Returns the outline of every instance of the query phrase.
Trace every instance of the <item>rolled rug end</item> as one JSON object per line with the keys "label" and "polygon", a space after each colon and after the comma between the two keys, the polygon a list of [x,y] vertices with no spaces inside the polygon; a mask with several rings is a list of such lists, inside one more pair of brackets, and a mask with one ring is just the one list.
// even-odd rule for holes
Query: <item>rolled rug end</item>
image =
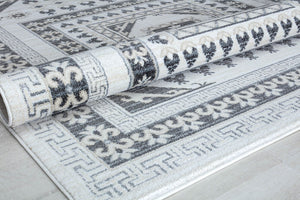
{"label": "rolled rug end", "polygon": [[14,72],[1,75],[0,80],[0,116],[2,121],[8,126],[14,127],[28,122],[48,116],[52,115],[51,100],[51,95],[47,89],[46,85],[41,77],[37,75],[37,69],[31,67],[26,69]]}
{"label": "rolled rug end", "polygon": [[10,127],[13,126],[17,126],[24,123],[30,118],[26,117],[27,114],[26,109],[26,103],[22,97],[22,90],[21,90],[17,87],[18,83],[12,80],[7,76],[3,76],[5,77],[1,77],[0,88],[0,117],[4,124]]}
{"label": "rolled rug end", "polygon": [[9,104],[4,92],[2,88],[0,86],[0,116],[2,120],[6,125],[11,126],[12,126],[12,112],[11,112]]}

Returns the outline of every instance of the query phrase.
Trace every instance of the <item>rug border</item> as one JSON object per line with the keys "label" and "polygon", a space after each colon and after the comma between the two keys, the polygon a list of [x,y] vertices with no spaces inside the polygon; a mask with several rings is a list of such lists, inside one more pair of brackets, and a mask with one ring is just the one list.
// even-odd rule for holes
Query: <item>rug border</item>
{"label": "rug border", "polygon": [[[199,173],[203,175],[189,177],[193,175],[191,175],[187,178],[182,179],[176,182],[183,182],[181,181],[187,182],[182,184],[177,183],[178,187],[176,187],[176,183],[172,183],[175,185],[172,188],[167,186],[161,190],[166,190],[166,192],[159,192],[157,191],[150,194],[149,193],[141,198],[140,200],[151,200],[155,199],[158,200],[162,200],[169,197],[178,192],[204,179],[209,176],[214,174],[227,167],[258,151],[275,143],[291,135],[295,134],[300,131],[300,123],[296,123],[293,125],[291,125],[286,128],[291,130],[281,131],[279,131],[273,134],[269,135],[270,136],[265,138],[257,141],[253,143],[248,146],[241,149],[233,153],[234,154],[238,154],[235,159],[230,159],[230,154],[224,158],[224,159],[210,163],[211,166],[217,166],[214,164],[221,163],[219,162],[223,163],[213,169],[207,169],[207,171],[199,170],[194,173]],[[226,159],[228,159],[232,160],[230,161],[225,163]],[[163,194],[163,195],[159,197],[156,196],[161,193]],[[253,149],[249,151],[245,151],[250,148],[249,147]],[[265,144],[262,145],[256,144],[259,143],[263,143]],[[171,191],[167,191],[173,188],[176,188]],[[276,135],[281,135],[281,136],[276,137]],[[294,127],[295,128],[290,128],[290,127]],[[284,133],[282,135],[280,133]],[[263,142],[267,141],[266,143]],[[254,146],[253,148],[251,147]],[[203,167],[206,168],[208,167]]]}
{"label": "rug border", "polygon": [[23,138],[19,137],[17,133],[12,128],[7,126],[1,121],[1,123],[15,138],[19,143],[32,158],[34,162],[38,165],[38,167],[42,169],[46,176],[48,176],[50,179],[55,185],[63,194],[66,197],[71,200],[74,200],[73,196],[67,191],[64,187],[47,168],[39,158],[25,143],[22,139]]}
{"label": "rug border", "polygon": [[[300,129],[300,121],[289,125],[284,129],[279,130],[265,138],[259,140],[233,153],[233,155],[227,155],[224,159],[212,162],[209,166],[217,166],[213,168],[209,167],[211,169],[205,169],[205,167],[192,174],[185,178],[179,180],[172,184],[172,186],[167,186],[159,190],[154,191],[146,194],[139,199],[144,200],[151,200],[155,199],[158,200],[162,200],[169,197],[182,190],[207,177],[227,167],[260,150],[293,134],[297,133]],[[71,200],[74,200],[73,196],[71,195],[57,179],[47,168],[42,162],[35,154],[25,143],[12,128],[5,125],[4,126],[16,139],[19,143],[38,165],[56,186],[63,194],[66,197]],[[196,173],[200,174],[198,176],[194,174]],[[217,164],[221,163],[218,167]],[[230,161],[226,163],[229,159]]]}

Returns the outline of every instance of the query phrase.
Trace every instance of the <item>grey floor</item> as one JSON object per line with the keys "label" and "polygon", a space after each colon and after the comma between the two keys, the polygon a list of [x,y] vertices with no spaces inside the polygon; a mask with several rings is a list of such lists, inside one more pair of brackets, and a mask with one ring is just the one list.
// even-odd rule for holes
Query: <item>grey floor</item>
{"label": "grey floor", "polygon": [[[231,200],[261,200],[300,200],[300,131],[292,135],[255,153],[228,167],[171,196],[166,200],[200,200],[204,199]],[[0,200],[65,200],[66,198],[54,184],[14,138],[1,124],[0,127]]]}

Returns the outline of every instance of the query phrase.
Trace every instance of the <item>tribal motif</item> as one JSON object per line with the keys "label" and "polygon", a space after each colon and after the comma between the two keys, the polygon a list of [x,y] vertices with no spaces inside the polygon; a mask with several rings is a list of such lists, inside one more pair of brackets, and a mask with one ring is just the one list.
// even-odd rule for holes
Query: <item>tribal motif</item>
{"label": "tribal motif", "polygon": [[[173,73],[178,66],[180,61],[179,56],[178,54],[174,53],[170,54],[169,54],[164,57],[164,63],[168,70],[168,73],[171,74]],[[191,63],[189,64],[190,66],[191,68]]]}
{"label": "tribal motif", "polygon": [[280,22],[282,27],[284,30],[284,37],[287,37],[292,27],[292,23],[288,18],[286,23],[283,21]]}
{"label": "tribal motif", "polygon": [[188,48],[190,49],[190,53],[188,49],[184,50],[183,53],[185,59],[188,65],[188,68],[191,68],[194,64],[199,55],[197,49],[194,47]]}
{"label": "tribal motif", "polygon": [[216,44],[214,42],[210,42],[208,46],[206,44],[202,44],[202,50],[206,58],[206,62],[209,62],[215,54],[216,50]]}
{"label": "tribal motif", "polygon": [[148,41],[149,41],[153,43],[162,44],[168,44],[168,40],[161,38],[161,36],[159,35],[154,35],[150,37],[149,36]]}
{"label": "tribal motif", "polygon": [[72,108],[72,107],[77,106],[84,103],[88,101],[88,87],[87,82],[81,70],[74,60],[70,58],[61,59],[37,66],[37,67],[42,74],[44,78],[46,83],[50,89],[53,101],[53,107],[54,107],[53,111],[60,111]]}
{"label": "tribal motif", "polygon": [[227,41],[226,42],[222,39],[219,40],[219,42],[224,52],[223,56],[226,57],[228,55],[232,48],[233,44],[233,40],[229,37],[227,37]]}
{"label": "tribal motif", "polygon": [[[103,12],[112,10],[118,7],[124,7],[132,5],[132,6],[140,4],[146,2],[150,2],[154,0],[144,0],[139,2],[133,1],[125,1],[114,3],[108,5],[96,7],[88,9],[78,11],[46,18],[34,21],[23,23],[23,27],[24,26],[31,31],[37,34],[42,38],[48,42],[52,44],[68,54],[73,54],[88,50],[86,46],[81,44],[67,35],[60,32],[50,25],[56,23],[66,20],[70,20],[86,16],[95,15]],[[89,39],[89,43],[100,43],[100,46],[104,46],[108,44],[104,41],[102,41],[102,38],[98,36],[94,36]],[[53,15],[55,11],[54,9],[49,9],[44,11],[40,11],[41,14]],[[78,23],[82,24],[88,21],[87,20],[78,19]],[[66,23],[62,23],[62,28],[71,24]],[[81,32],[78,29],[74,28],[73,32]],[[92,19],[97,21],[97,15]],[[82,37],[90,37],[87,35],[82,35]],[[107,14],[109,18],[111,14],[109,12]]]}
{"label": "tribal motif", "polygon": [[20,69],[31,66],[32,65],[23,58],[13,51],[7,46],[4,43],[0,42],[0,73],[4,73],[11,72],[15,71],[16,69]]}
{"label": "tribal motif", "polygon": [[276,23],[273,23],[272,26],[268,25],[266,25],[267,30],[270,36],[270,42],[272,42],[275,38],[277,34],[279,29]]}
{"label": "tribal motif", "polygon": [[243,32],[243,36],[240,36],[240,34],[236,34],[236,38],[240,47],[240,50],[238,51],[243,52],[241,51],[245,50],[246,47],[248,43],[250,38],[247,32]]}
{"label": "tribal motif", "polygon": [[260,27],[259,26],[257,30],[253,29],[252,30],[251,32],[253,37],[255,41],[255,46],[258,46],[259,44],[262,40],[264,36],[264,32],[262,28]]}
{"label": "tribal motif", "polygon": [[151,56],[147,49],[141,42],[135,40],[133,41],[125,42],[121,43],[116,46],[122,53],[122,54],[125,58],[129,64],[129,66],[133,75],[133,81],[131,85],[131,87],[140,86],[148,83],[156,78],[157,69]]}
{"label": "tribal motif", "polygon": [[[129,160],[160,147],[188,136],[206,128],[221,122],[236,115],[240,114],[266,102],[296,90],[300,88],[300,68],[295,68],[264,80],[229,94],[214,99],[188,110],[180,112],[176,115],[147,126],[129,133],[123,133],[108,122],[103,119],[96,113],[92,111],[87,107],[79,108],[67,112],[71,114],[61,114],[56,117],[82,144],[95,153],[98,157],[102,159],[111,167],[117,166]],[[78,112],[83,114],[76,117],[76,126],[70,119],[69,115],[73,115]],[[95,119],[87,121],[88,118]]]}
{"label": "tribal motif", "polygon": [[[267,40],[271,41],[278,40],[280,28],[284,33],[282,37],[288,37],[292,29],[294,22],[297,26],[297,19],[292,22],[292,18],[288,19],[288,14],[283,15],[279,14],[277,18],[282,19],[277,21],[272,18],[268,17],[262,23],[253,20],[246,25],[241,25],[235,26],[236,24],[251,20],[251,10],[237,16],[244,17],[246,20],[239,20],[234,16],[223,19],[219,19],[213,22],[200,23],[189,27],[179,27],[177,29],[166,31],[174,37],[164,34],[158,34],[148,37],[147,40],[158,48],[157,49],[161,48],[160,58],[163,60],[164,65],[167,69],[169,74],[175,73],[181,62],[182,64],[181,58],[184,57],[186,64],[185,68],[191,68],[198,64],[203,64],[203,55],[205,58],[205,63],[215,59],[220,48],[223,52],[223,58],[235,52],[236,54],[235,43],[237,43],[239,47],[239,52],[243,51],[247,48],[252,48],[260,46]],[[216,27],[211,27],[215,24],[228,24],[228,21],[233,21],[231,25],[234,26],[231,31],[226,29],[226,33],[222,28],[222,26],[216,25]],[[262,16],[274,13],[264,8],[259,9],[264,13]],[[205,32],[212,31],[218,36],[216,37],[212,37]],[[285,9],[293,9],[292,5],[287,4]],[[297,12],[292,11],[290,13],[292,17],[296,16]],[[274,12],[279,12],[282,8],[271,6],[269,6],[279,10]],[[180,48],[176,47],[176,44],[180,44]]]}
{"label": "tribal motif", "polygon": [[295,3],[271,3],[272,0],[138,0],[79,0],[75,1],[59,0],[9,0],[0,2],[0,45],[0,73],[9,73],[3,76],[10,105],[14,103],[17,116],[13,124],[22,124],[24,119],[31,122],[10,129],[39,162],[54,181],[70,199],[154,199],[183,186],[193,178],[202,177],[230,162],[285,135],[280,130],[287,130],[286,125],[296,125],[300,111],[299,99],[300,57],[298,52],[300,41],[290,37],[300,32],[300,12]]}

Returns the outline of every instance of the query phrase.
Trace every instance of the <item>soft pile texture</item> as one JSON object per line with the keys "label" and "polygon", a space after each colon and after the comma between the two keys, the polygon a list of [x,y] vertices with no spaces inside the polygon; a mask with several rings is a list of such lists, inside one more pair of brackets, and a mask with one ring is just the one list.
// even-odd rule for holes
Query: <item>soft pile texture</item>
{"label": "soft pile texture", "polygon": [[137,1],[88,1],[8,1],[0,4],[0,70],[3,74],[0,78],[0,106],[3,122],[61,190],[71,199],[161,199],[263,147],[286,136],[299,129],[300,103],[299,89],[300,85],[300,41],[298,35],[300,31],[300,5],[296,2],[279,2],[253,0],[245,1],[202,0],[198,1],[172,0],[161,1],[153,0]]}
{"label": "soft pile texture", "polygon": [[[96,100],[135,87],[144,85],[152,81],[210,62],[268,44],[297,34],[300,30],[300,12],[298,7],[290,3],[284,4],[273,4],[260,7],[256,9],[203,22],[195,22],[188,25],[175,28],[144,37],[134,39],[111,46],[86,51],[36,66],[13,72],[1,77],[0,92],[4,103],[2,111],[5,120],[9,126],[16,126],[31,121]],[[48,21],[44,19],[36,24],[24,23],[26,27],[34,30],[39,26],[42,30],[43,24]],[[131,26],[123,22],[120,26],[111,28],[119,30],[122,26]],[[47,34],[53,35],[47,37],[52,37],[56,35],[48,29]]]}

